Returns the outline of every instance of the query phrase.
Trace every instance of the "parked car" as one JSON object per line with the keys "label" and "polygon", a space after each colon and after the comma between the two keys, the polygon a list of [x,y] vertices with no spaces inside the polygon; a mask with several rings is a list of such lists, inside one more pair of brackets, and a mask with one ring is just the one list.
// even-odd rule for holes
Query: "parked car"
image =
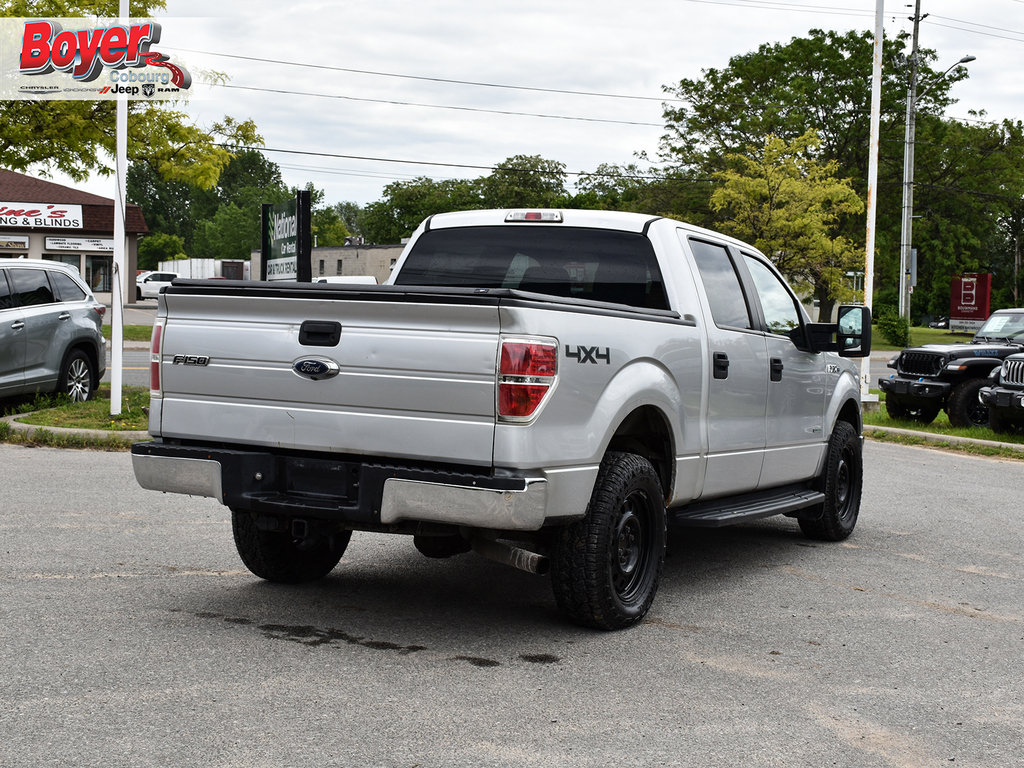
{"label": "parked car", "polygon": [[885,404],[888,415],[894,419],[908,419],[924,424],[931,423],[944,408],[953,426],[963,428],[989,426],[989,410],[979,398],[979,393],[992,370],[999,367],[1003,359],[1024,349],[1024,308],[997,310],[988,318],[969,343],[947,344],[932,344],[906,349],[887,363],[896,372],[878,380],[879,387],[886,395]]}
{"label": "parked car", "polygon": [[148,298],[155,298],[170,284],[172,280],[179,276],[173,272],[153,271],[147,271],[139,274],[136,279],[136,301]]}
{"label": "parked car", "polygon": [[993,370],[987,386],[981,389],[979,395],[988,410],[990,428],[997,433],[1009,433],[1024,428],[1024,354],[1014,354],[1005,358],[1000,366]]}
{"label": "parked car", "polygon": [[940,329],[949,329],[949,320],[948,316],[940,316],[936,318],[927,324],[929,328]]}
{"label": "parked car", "polygon": [[106,366],[106,342],[102,334],[102,320],[105,310],[75,269],[57,262],[25,259],[0,259],[0,397],[9,397],[37,392],[64,392],[75,402],[93,398]]}

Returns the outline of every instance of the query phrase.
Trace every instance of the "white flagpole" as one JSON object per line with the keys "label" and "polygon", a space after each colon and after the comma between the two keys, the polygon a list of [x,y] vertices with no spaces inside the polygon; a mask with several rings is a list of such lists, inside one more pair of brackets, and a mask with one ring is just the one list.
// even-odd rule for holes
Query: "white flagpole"
{"label": "white flagpole", "polygon": [[[877,185],[880,121],[880,106],[882,59],[884,32],[883,20],[884,10],[884,0],[876,0],[873,67],[872,73],[868,186],[864,288],[864,304],[871,308],[873,300],[874,261],[875,241],[875,224],[877,205]],[[870,364],[870,357],[863,357],[861,361],[861,402],[877,401],[877,397],[869,394]]]}
{"label": "white flagpole", "polygon": [[[127,98],[119,96],[116,105],[115,138],[116,142],[115,165],[116,191],[114,199],[113,254],[111,338],[111,382],[110,415],[120,415],[122,408],[123,351],[123,310],[129,287],[126,272],[126,244],[125,221],[127,154]],[[128,0],[119,0],[119,15],[124,22],[129,18]]]}

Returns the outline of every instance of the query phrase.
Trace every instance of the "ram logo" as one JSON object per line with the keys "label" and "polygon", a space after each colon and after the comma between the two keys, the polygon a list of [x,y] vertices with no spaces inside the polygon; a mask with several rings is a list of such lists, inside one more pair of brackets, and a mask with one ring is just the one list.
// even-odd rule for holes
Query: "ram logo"
{"label": "ram logo", "polygon": [[321,358],[303,358],[293,363],[292,369],[299,376],[316,381],[327,379],[338,375],[340,371],[340,366],[333,361]]}

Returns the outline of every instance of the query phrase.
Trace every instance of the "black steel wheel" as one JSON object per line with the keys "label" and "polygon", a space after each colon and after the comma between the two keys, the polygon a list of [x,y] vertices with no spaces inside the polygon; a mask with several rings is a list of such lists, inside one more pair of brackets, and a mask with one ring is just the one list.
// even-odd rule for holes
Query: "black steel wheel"
{"label": "black steel wheel", "polygon": [[295,538],[289,532],[264,530],[257,526],[254,515],[250,512],[232,509],[232,526],[237,551],[244,564],[254,575],[269,581],[281,583],[299,583],[317,580],[327,575],[339,562],[351,537],[351,531],[343,531],[328,535]]}
{"label": "black steel wheel", "polygon": [[818,487],[825,496],[820,517],[812,519],[799,518],[799,524],[804,534],[809,538],[827,541],[840,541],[846,539],[853,531],[858,518],[862,491],[863,465],[861,440],[855,428],[847,422],[837,422],[828,445],[824,470],[818,481]]}
{"label": "black steel wheel", "polygon": [[568,618],[585,626],[609,630],[625,628],[641,620],[653,602],[663,566],[666,543],[666,513],[660,479],[649,461],[635,454],[609,453],[603,461],[585,518],[562,529],[556,538],[552,550],[551,570],[553,590],[560,609]]}
{"label": "black steel wheel", "polygon": [[970,379],[955,386],[950,394],[947,407],[950,424],[955,427],[961,428],[982,427],[989,426],[989,411],[987,405],[982,402],[979,395],[980,389],[987,383],[985,379]]}
{"label": "black steel wheel", "polygon": [[84,402],[93,398],[98,384],[94,365],[88,355],[79,349],[68,352],[62,363],[56,393],[65,394],[74,402]]}

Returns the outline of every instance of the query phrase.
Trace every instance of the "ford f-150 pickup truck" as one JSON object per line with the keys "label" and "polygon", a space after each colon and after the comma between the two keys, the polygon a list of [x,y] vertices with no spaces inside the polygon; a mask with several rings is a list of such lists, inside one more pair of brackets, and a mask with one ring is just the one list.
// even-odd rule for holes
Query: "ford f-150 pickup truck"
{"label": "ford f-150 pickup truck", "polygon": [[151,440],[132,447],[134,473],[143,488],[216,498],[230,508],[237,551],[253,574],[271,581],[296,583],[323,578],[338,564],[354,530],[408,534],[424,555],[442,558],[470,550],[535,573],[550,572],[556,604],[571,621],[605,630],[626,627],[642,619],[652,604],[663,567],[667,523],[714,527],[782,513],[796,519],[805,536],[834,542],[850,536],[858,517],[863,477],[859,370],[849,359],[870,352],[870,312],[863,306],[842,306],[836,324],[810,323],[798,299],[765,256],[742,242],[664,217],[595,211],[517,210],[438,214],[420,224],[386,284],[380,286],[266,282],[176,280],[161,294],[152,337]]}

